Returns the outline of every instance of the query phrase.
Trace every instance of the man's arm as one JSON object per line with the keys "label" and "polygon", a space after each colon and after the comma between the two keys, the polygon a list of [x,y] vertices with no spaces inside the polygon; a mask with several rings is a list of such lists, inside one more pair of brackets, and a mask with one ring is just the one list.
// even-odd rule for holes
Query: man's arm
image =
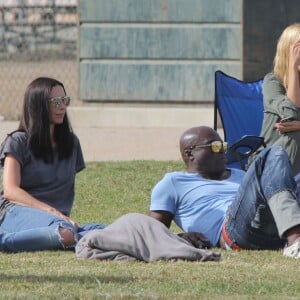
{"label": "man's arm", "polygon": [[151,211],[149,212],[149,216],[154,218],[155,219],[161,222],[168,228],[170,228],[171,223],[173,219],[173,214],[167,211],[163,211],[159,210],[160,211]]}
{"label": "man's arm", "polygon": [[[176,196],[170,176],[166,176],[153,188],[151,195],[151,203],[150,207],[149,216],[154,218],[162,223],[168,228],[170,228],[174,215],[171,211],[175,213],[175,206],[176,208],[175,200]],[[182,233],[178,235],[186,240],[192,245],[197,248],[209,247],[210,243],[208,239],[203,235],[199,233],[195,232],[191,232],[187,233]]]}
{"label": "man's arm", "polygon": [[[197,248],[210,248],[211,246],[209,239],[207,238],[202,234],[197,232],[189,232],[187,233],[181,233],[177,235],[181,237],[187,241],[192,245]],[[169,228],[173,219],[173,215],[169,212],[165,211],[150,211],[148,215],[156,219],[161,222]]]}

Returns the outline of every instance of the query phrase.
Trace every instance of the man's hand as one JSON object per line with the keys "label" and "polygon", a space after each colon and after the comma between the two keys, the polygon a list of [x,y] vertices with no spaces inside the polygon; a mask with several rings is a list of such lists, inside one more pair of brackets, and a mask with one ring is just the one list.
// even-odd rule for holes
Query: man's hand
{"label": "man's hand", "polygon": [[192,245],[197,248],[201,249],[202,248],[211,248],[211,244],[208,238],[206,238],[203,234],[196,232],[189,232],[187,233],[181,233],[177,235],[188,241],[191,245]]}

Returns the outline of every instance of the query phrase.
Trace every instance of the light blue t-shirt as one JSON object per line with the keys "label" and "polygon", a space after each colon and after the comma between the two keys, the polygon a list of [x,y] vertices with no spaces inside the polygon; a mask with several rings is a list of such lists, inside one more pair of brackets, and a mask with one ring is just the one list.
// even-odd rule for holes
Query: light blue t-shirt
{"label": "light blue t-shirt", "polygon": [[231,175],[228,179],[222,180],[212,180],[206,179],[197,173],[177,172],[167,173],[161,181],[152,189],[150,210],[154,211],[158,210],[167,211],[173,214],[175,223],[185,232],[201,232],[208,238],[213,246],[217,245],[224,220],[228,207],[232,202],[236,194],[245,172],[237,169],[231,169]]}

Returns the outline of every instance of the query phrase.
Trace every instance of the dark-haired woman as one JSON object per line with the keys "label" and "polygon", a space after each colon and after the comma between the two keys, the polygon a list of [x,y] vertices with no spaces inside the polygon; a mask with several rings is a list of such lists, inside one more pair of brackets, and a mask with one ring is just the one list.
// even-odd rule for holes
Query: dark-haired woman
{"label": "dark-haired woman", "polygon": [[12,252],[63,249],[74,248],[77,241],[87,232],[92,229],[106,227],[100,224],[92,224],[80,226],[70,216],[74,198],[74,192],[75,174],[85,168],[84,161],[79,141],[73,132],[69,123],[66,110],[70,102],[70,98],[66,94],[64,84],[54,79],[41,76],[30,83],[25,93],[22,117],[18,129],[10,134],[3,143],[0,154],[0,163],[4,166],[3,177],[3,191],[0,196],[0,251]]}

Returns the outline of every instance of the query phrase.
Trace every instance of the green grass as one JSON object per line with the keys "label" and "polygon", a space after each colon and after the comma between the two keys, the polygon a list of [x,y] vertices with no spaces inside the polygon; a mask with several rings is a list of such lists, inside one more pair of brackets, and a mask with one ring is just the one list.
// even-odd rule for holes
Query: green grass
{"label": "green grass", "polygon": [[[87,261],[76,259],[72,252],[45,252],[10,254],[0,253],[0,299],[300,299],[300,261],[283,257],[279,251],[244,251],[238,252],[232,251],[226,252],[221,250],[222,258],[220,262],[189,262],[179,261],[147,263],[135,262],[121,262]],[[154,185],[166,172],[183,168],[181,162],[136,161],[130,162],[109,162],[89,163],[86,170],[78,174],[76,185],[76,199],[72,215],[73,219],[80,223],[95,222],[109,223],[125,213],[132,212],[148,213],[150,192]],[[172,230],[178,232],[178,228],[172,224]]]}

